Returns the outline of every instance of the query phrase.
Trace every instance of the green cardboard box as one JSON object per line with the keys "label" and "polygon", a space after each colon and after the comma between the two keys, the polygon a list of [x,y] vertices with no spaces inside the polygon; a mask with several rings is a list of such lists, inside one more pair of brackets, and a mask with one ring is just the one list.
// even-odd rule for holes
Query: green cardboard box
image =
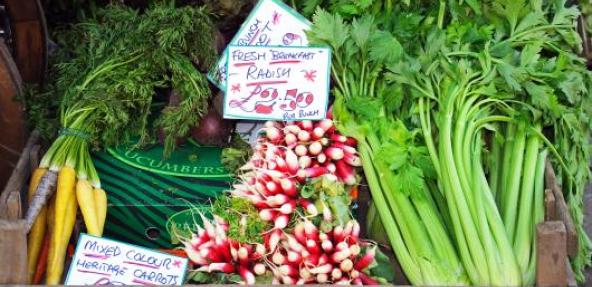
{"label": "green cardboard box", "polygon": [[[171,239],[166,227],[168,219],[173,215],[193,207],[202,207],[209,204],[210,200],[214,198],[230,187],[230,175],[220,162],[221,149],[214,147],[201,147],[192,143],[188,143],[176,149],[167,160],[162,160],[162,148],[158,146],[142,150],[120,147],[93,154],[93,159],[101,180],[102,187],[106,190],[108,197],[108,212],[104,236],[151,248],[172,248]],[[186,216],[176,216],[172,219],[176,225],[193,224],[193,218]]]}

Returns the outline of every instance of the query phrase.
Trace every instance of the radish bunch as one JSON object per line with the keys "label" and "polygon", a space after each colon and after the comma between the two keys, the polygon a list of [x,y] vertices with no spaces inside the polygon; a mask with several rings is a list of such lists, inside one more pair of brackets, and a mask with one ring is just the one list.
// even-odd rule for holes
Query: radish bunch
{"label": "radish bunch", "polygon": [[226,273],[238,273],[246,284],[255,284],[255,277],[252,271],[256,262],[265,256],[265,248],[260,244],[255,245],[238,242],[227,237],[228,224],[219,218],[211,221],[201,214],[203,228],[197,225],[197,233],[191,235],[191,239],[183,242],[185,252],[192,263],[199,267],[194,271],[209,273],[217,272]]}
{"label": "radish bunch", "polygon": [[[266,122],[264,130],[265,135],[259,138],[252,159],[241,169],[245,172],[241,177],[241,183],[234,185],[231,195],[245,198],[251,201],[260,211],[260,217],[266,221],[274,221],[274,228],[281,229],[287,227],[291,214],[300,206],[308,215],[316,216],[318,211],[314,204],[299,196],[299,186],[310,180],[323,176],[336,182],[338,181],[348,185],[353,185],[357,183],[355,168],[361,165],[356,149],[356,140],[336,133],[332,119],[325,119],[317,122],[305,121],[290,123]],[[323,210],[324,215],[329,211]]]}
{"label": "radish bunch", "polygon": [[275,284],[337,284],[374,285],[379,284],[367,275],[366,270],[374,261],[375,246],[359,240],[360,227],[357,221],[353,220],[344,225],[338,225],[328,232],[321,232],[310,220],[305,220],[296,224],[291,232],[283,234],[277,247],[268,257],[265,263],[258,263],[255,267],[254,271],[256,275],[263,275],[269,271],[273,276]]}
{"label": "radish bunch", "polygon": [[[308,121],[288,123],[266,122],[263,135],[258,139],[252,158],[241,169],[239,180],[228,193],[230,197],[245,199],[254,206],[262,222],[270,222],[269,229],[262,232],[263,243],[237,242],[227,236],[228,224],[219,218],[211,221],[202,216],[203,228],[198,226],[197,233],[184,243],[189,258],[196,266],[198,272],[239,274],[244,284],[254,284],[256,276],[272,276],[274,283],[293,284],[313,284],[322,283],[345,284],[377,284],[368,275],[368,266],[374,262],[375,246],[359,239],[360,226],[348,212],[345,216],[335,216],[325,199],[330,197],[345,196],[340,210],[346,209],[350,201],[349,194],[344,192],[344,186],[351,186],[357,183],[355,168],[361,165],[356,149],[356,141],[337,133],[332,120],[327,119],[316,122]],[[328,184],[334,192],[328,193],[321,189]],[[307,199],[300,194],[305,185],[307,189]],[[313,221],[319,223],[324,228],[314,225]],[[333,204],[339,200],[333,197]]]}
{"label": "radish bunch", "polygon": [[[333,174],[342,182],[349,185],[356,185],[355,168],[361,166],[361,162],[357,154],[355,139],[344,136],[336,132],[332,119],[325,119],[317,122],[306,121],[282,123],[268,121],[265,125],[265,137],[262,137],[256,149],[267,168],[295,174],[300,182],[326,174]],[[270,148],[279,147],[281,151],[277,154],[271,154],[266,150]],[[285,169],[282,160],[286,162],[287,169]]]}

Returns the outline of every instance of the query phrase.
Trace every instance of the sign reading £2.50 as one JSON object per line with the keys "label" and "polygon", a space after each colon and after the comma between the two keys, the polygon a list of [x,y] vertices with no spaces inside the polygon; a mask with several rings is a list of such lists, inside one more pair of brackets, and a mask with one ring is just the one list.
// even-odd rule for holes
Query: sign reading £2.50
{"label": "sign reading \u00a32.50", "polygon": [[224,103],[224,117],[238,119],[295,121],[293,120],[317,120],[325,118],[328,103],[331,57],[331,49],[321,47],[282,47],[260,46],[230,46],[228,50],[228,72],[226,93]]}
{"label": "sign reading \u00a32.50", "polygon": [[65,284],[70,285],[169,285],[183,285],[188,263],[188,259],[155,251],[145,248],[103,238],[82,234],[79,240],[70,266]]}
{"label": "sign reading \u00a32.50", "polygon": [[[290,7],[278,0],[260,0],[229,44],[241,46],[307,46],[308,42],[306,36],[305,31],[309,29],[311,25],[309,21]],[[227,63],[227,55],[226,50],[214,67],[208,72],[208,78],[222,90],[226,89]]]}

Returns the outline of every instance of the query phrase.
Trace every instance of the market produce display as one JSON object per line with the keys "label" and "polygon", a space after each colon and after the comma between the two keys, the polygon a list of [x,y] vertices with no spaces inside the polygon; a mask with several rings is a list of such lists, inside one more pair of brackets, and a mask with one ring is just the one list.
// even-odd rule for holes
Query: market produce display
{"label": "market produce display", "polygon": [[360,225],[351,215],[349,208],[352,192],[356,192],[359,179],[354,169],[361,164],[357,153],[355,140],[337,133],[331,118],[317,122],[305,121],[287,123],[267,122],[248,162],[240,168],[239,179],[227,195],[217,199],[212,208],[214,221],[201,215],[202,224],[197,226],[190,237],[182,239],[185,251],[196,268],[192,280],[202,283],[233,282],[232,274],[239,275],[241,283],[250,284],[269,282],[276,284],[317,284],[321,283],[374,285],[384,278],[373,279],[372,269],[378,267],[375,260],[376,244],[360,239]]}
{"label": "market produce display", "polygon": [[[125,259],[121,266],[141,266],[150,269],[140,278],[117,273],[130,282],[152,284],[149,273],[175,264],[175,281],[202,284],[318,284],[373,285],[407,281],[419,286],[533,286],[537,278],[537,225],[545,221],[546,168],[550,165],[555,172],[578,237],[578,253],[568,258],[578,283],[585,282],[584,270],[592,265],[592,244],[584,229],[583,195],[591,178],[592,72],[588,69],[576,23],[582,12],[565,0],[541,1],[512,0],[370,1],[338,0],[283,1],[286,5],[247,16],[250,1],[205,1],[192,2],[156,1],[137,10],[122,4],[77,11],[83,15],[57,41],[60,46],[45,91],[24,96],[30,120],[47,138],[56,133],[29,182],[26,221],[28,232],[27,273],[30,283],[61,284],[70,261],[80,231],[101,238],[106,225],[116,223],[130,234],[116,238],[129,248],[171,248],[177,263],[151,264],[147,258]],[[310,121],[325,112],[294,107],[294,114],[277,115],[223,119],[227,102],[205,75],[230,37],[238,28],[238,19],[251,23],[239,45],[263,45],[272,35],[289,47],[298,31],[313,48],[292,46],[289,54],[331,55],[330,72],[316,74],[321,63],[310,62],[303,71],[298,58],[274,58],[284,47],[273,46],[272,61],[243,47],[254,58],[229,63],[225,73],[247,79],[230,87],[241,100],[271,105],[302,96],[276,92],[284,85],[300,89],[328,82],[329,91],[311,91],[309,97],[330,102],[326,119]],[[172,169],[176,178],[134,172],[145,165],[130,164],[117,169],[110,161],[120,161],[139,147],[151,150],[151,156],[134,155],[156,171],[162,166]],[[219,185],[216,192],[207,185],[180,178],[200,169],[223,174],[232,184]],[[310,19],[310,30],[291,31],[281,20],[282,15],[297,16],[297,12]],[[256,80],[248,78],[259,57],[284,72],[280,74],[268,67]],[[96,153],[93,164],[92,149],[120,148],[124,158]],[[585,1],[579,6],[590,26],[591,5]],[[108,185],[107,176],[113,176],[110,206],[104,187]],[[157,240],[168,242],[168,236],[158,237],[166,227],[172,245],[157,245]],[[87,260],[103,260],[100,254],[78,255]],[[184,202],[178,210],[164,206],[176,200]],[[102,185],[94,165],[107,172]],[[126,178],[140,191],[130,195]],[[395,258],[404,275],[394,275]],[[188,142],[196,149],[173,150]],[[198,151],[217,148],[214,157]],[[195,193],[181,189],[189,186],[204,189]],[[111,276],[95,282],[119,283]],[[249,127],[242,135],[236,121]],[[134,208],[147,208],[144,219]],[[78,214],[85,228],[75,228]],[[277,0],[261,0],[260,4],[278,4]],[[125,226],[128,215],[134,230]],[[276,91],[272,96],[262,88]]]}
{"label": "market produce display", "polygon": [[574,7],[567,7],[565,1],[537,2],[524,1],[456,2],[399,4],[392,15],[368,15],[346,20],[340,14],[317,10],[309,37],[313,43],[330,45],[334,51],[333,76],[336,84],[334,114],[339,131],[358,140],[362,163],[382,225],[407,276],[413,284],[426,285],[472,284],[479,285],[533,285],[535,269],[535,225],[543,219],[543,170],[547,153],[561,175],[572,215],[579,228],[580,251],[572,263],[579,280],[583,279],[582,268],[590,264],[590,242],[582,227],[582,196],[589,177],[590,95],[590,73],[577,53],[581,45],[574,24],[579,11]]}

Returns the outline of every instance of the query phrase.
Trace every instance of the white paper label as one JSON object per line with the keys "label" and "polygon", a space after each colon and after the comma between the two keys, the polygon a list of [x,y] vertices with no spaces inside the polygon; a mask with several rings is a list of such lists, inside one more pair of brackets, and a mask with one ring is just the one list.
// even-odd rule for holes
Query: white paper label
{"label": "white paper label", "polygon": [[237,119],[276,120],[290,121],[295,120],[316,120],[325,118],[328,102],[331,52],[329,48],[315,47],[269,47],[247,46],[230,46],[228,50],[228,72],[227,87],[224,102],[224,117]]}
{"label": "white paper label", "polygon": [[70,267],[65,284],[72,285],[182,285],[186,273],[188,262],[186,258],[179,257],[137,246],[113,240],[82,234],[79,239]]}

